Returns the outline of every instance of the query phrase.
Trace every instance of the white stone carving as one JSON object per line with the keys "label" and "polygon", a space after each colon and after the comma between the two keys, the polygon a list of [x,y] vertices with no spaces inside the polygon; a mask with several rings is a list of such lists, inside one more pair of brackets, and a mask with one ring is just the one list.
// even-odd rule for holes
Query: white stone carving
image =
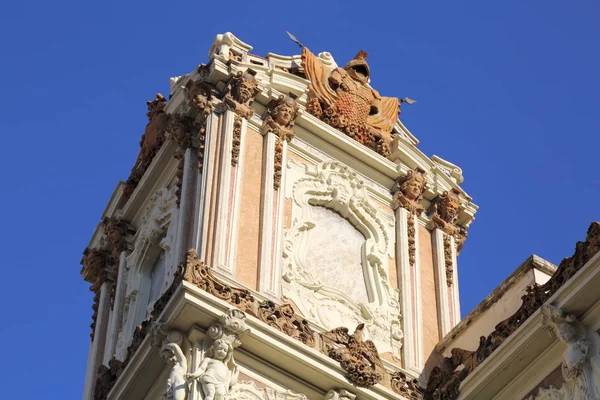
{"label": "white stone carving", "polygon": [[541,388],[536,396],[533,395],[525,400],[567,400],[566,394],[566,390],[564,387],[560,389],[556,389],[551,386],[548,388]]}
{"label": "white stone carving", "polygon": [[199,365],[193,372],[186,374],[186,379],[190,381],[197,379],[200,384],[201,395],[204,400],[224,400],[228,392],[237,382],[239,371],[234,359],[233,349],[241,344],[241,336],[249,331],[245,323],[246,317],[243,312],[233,309],[219,319],[219,323],[212,325],[208,330],[204,341],[201,345],[202,349]]}
{"label": "white stone carving", "polygon": [[543,393],[544,397],[539,396],[534,399],[541,399],[590,400],[600,400],[600,336],[595,331],[588,331],[574,315],[569,314],[554,305],[544,305],[542,309],[544,325],[549,327],[553,335],[568,346],[563,354],[562,367],[562,373],[566,383],[561,390],[551,389]]}
{"label": "white stone carving", "polygon": [[133,240],[134,249],[126,259],[127,268],[124,274],[127,278],[122,327],[117,339],[116,354],[117,358],[123,360],[136,323],[140,322],[147,313],[151,312],[153,304],[147,304],[150,288],[149,274],[156,257],[160,254],[161,250],[165,250],[165,276],[162,282],[161,292],[167,288],[176,269],[173,261],[175,256],[172,251],[176,230],[175,223],[170,223],[177,220],[177,208],[175,190],[164,187],[158,190],[150,197],[145,205],[140,225]]}
{"label": "white stone carving", "polygon": [[170,371],[166,389],[162,399],[169,400],[185,400],[187,393],[187,388],[188,384],[185,378],[187,371],[187,360],[180,347],[177,343],[167,343],[162,347],[161,352],[162,357],[172,366]]}
{"label": "white stone carving", "polygon": [[[381,353],[390,352],[398,358],[403,336],[400,324],[399,291],[391,286],[388,275],[388,258],[393,255],[393,220],[371,205],[365,184],[353,170],[338,162],[325,161],[315,166],[304,165],[303,175],[297,168],[292,175],[294,181],[291,194],[294,204],[292,212],[293,226],[285,232],[283,258],[283,294],[293,300],[307,318],[328,330],[343,326],[352,327],[364,322],[366,338],[373,340]],[[368,301],[353,298],[344,290],[327,284],[319,270],[324,266],[314,264],[314,255],[308,255],[308,251],[316,252],[309,245],[313,231],[319,221],[314,218],[314,209],[319,206],[334,211],[351,224],[364,238],[360,251],[360,265],[362,269],[362,278],[366,287]],[[350,271],[342,269],[339,262],[339,278],[348,280],[360,278],[351,275]],[[332,242],[328,252],[339,251],[338,258],[344,263],[349,262],[336,244]],[[341,229],[331,226],[332,230]],[[327,274],[333,273],[327,269]]]}
{"label": "white stone carving", "polygon": [[338,391],[336,390],[331,390],[325,395],[325,399],[323,400],[355,400],[356,396],[357,395],[344,389],[342,389]]}
{"label": "white stone carving", "polygon": [[278,391],[272,388],[258,388],[254,382],[246,381],[242,381],[234,386],[226,397],[227,400],[308,400],[305,395],[293,392],[289,390],[285,391]]}

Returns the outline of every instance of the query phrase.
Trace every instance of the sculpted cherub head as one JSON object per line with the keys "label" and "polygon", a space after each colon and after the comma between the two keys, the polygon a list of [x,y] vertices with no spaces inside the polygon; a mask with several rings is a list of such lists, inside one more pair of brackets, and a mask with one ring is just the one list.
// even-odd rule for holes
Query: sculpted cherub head
{"label": "sculpted cherub head", "polygon": [[268,116],[266,120],[266,123],[271,130],[280,137],[290,140],[293,136],[292,128],[298,113],[299,107],[296,103],[296,96],[291,93],[287,96],[281,95],[278,99],[270,101],[267,107]]}
{"label": "sculpted cherub head", "polygon": [[214,342],[209,349],[208,354],[209,357],[213,358],[218,360],[225,361],[230,358],[233,350],[230,344],[224,339],[219,339]]}
{"label": "sculpted cherub head", "polygon": [[212,97],[211,89],[210,85],[204,82],[189,82],[184,88],[187,94],[188,100],[199,110],[204,110],[207,106]]}
{"label": "sculpted cherub head", "polygon": [[366,61],[367,56],[368,58],[368,53],[362,50],[360,50],[357,54],[354,59],[348,62],[344,67],[344,69],[348,74],[351,78],[365,85],[369,80],[370,76],[370,70],[369,66]]}
{"label": "sculpted cherub head", "polygon": [[426,186],[426,172],[418,167],[413,170],[408,171],[406,175],[399,177],[396,184],[397,185],[397,189],[401,191],[404,196],[413,201],[419,201],[425,190]]}

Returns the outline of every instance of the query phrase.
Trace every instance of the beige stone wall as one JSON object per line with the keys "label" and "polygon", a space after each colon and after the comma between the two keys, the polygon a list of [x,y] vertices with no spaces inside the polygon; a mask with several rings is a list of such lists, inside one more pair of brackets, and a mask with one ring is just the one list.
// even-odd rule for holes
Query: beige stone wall
{"label": "beige stone wall", "polygon": [[241,204],[238,232],[239,232],[236,268],[236,279],[248,287],[257,290],[260,229],[260,216],[262,181],[263,145],[263,138],[261,134],[249,128],[245,140],[245,156],[242,181]]}
{"label": "beige stone wall", "polygon": [[423,329],[423,341],[424,359],[426,360],[440,339],[440,332],[438,322],[438,301],[436,295],[436,285],[431,237],[430,232],[423,226],[419,225],[418,232],[420,269],[421,277],[421,285]]}

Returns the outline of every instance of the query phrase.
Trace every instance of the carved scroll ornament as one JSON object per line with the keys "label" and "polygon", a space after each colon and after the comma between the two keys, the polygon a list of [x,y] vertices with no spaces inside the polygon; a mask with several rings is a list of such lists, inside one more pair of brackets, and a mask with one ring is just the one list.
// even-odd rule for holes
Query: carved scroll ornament
{"label": "carved scroll ornament", "polygon": [[451,357],[444,358],[441,366],[436,366],[431,372],[425,392],[425,400],[454,400],[458,397],[460,384],[470,373],[474,369],[486,359],[561,287],[587,263],[600,249],[600,222],[593,222],[589,227],[585,242],[577,242],[573,256],[563,259],[553,276],[544,284],[540,285],[536,284],[528,287],[525,294],[522,298],[522,304],[515,314],[497,324],[494,331],[486,337],[482,336],[477,350],[471,351],[456,348],[451,351]]}
{"label": "carved scroll ornament", "polygon": [[397,98],[381,97],[378,92],[368,86],[370,70],[366,61],[367,53],[361,50],[344,68],[329,69],[320,59],[304,46],[302,56],[302,66],[310,82],[307,106],[307,111],[328,124],[340,130],[362,144],[387,157],[390,153],[390,145],[393,128],[400,112],[400,104]]}

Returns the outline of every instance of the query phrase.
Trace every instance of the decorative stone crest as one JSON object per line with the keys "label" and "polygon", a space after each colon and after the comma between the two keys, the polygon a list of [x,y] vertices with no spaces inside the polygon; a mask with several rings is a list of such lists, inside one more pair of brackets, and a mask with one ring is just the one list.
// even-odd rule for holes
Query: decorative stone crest
{"label": "decorative stone crest", "polygon": [[237,383],[239,372],[234,359],[234,348],[238,347],[241,343],[241,336],[250,331],[245,322],[246,318],[243,312],[232,308],[226,315],[221,316],[218,323],[211,326],[207,332],[210,337],[213,341],[200,363],[198,368],[193,372],[186,375],[186,379],[191,380],[198,379],[201,385],[204,400],[224,400],[231,387]]}
{"label": "decorative stone crest", "polygon": [[159,92],[154,100],[147,102],[148,110],[147,116],[149,120],[140,143],[140,151],[137,159],[123,190],[123,195],[125,199],[129,198],[139,183],[143,175],[151,163],[153,158],[160,148],[165,140],[165,137],[169,122],[169,116],[164,110],[168,101]]}
{"label": "decorative stone crest", "polygon": [[392,191],[394,195],[393,206],[394,209],[401,207],[407,209],[411,214],[418,215],[420,214],[425,210],[421,203],[424,192],[426,188],[426,173],[422,168],[418,167],[413,170],[409,170],[406,175],[399,176]]}
{"label": "decorative stone crest", "polygon": [[271,301],[265,301],[258,306],[258,318],[269,325],[311,347],[315,346],[315,333],[312,329],[307,321],[298,319],[293,308],[290,304],[285,304],[277,305]]}
{"label": "decorative stone crest", "polygon": [[289,141],[294,137],[293,126],[298,113],[299,107],[296,103],[296,96],[291,93],[287,96],[282,95],[277,99],[271,100],[267,106],[267,116],[262,130],[273,132],[277,137],[275,145],[274,166],[274,189],[279,189],[281,182],[281,174],[283,154],[283,145],[282,140]]}
{"label": "decorative stone crest", "polygon": [[348,335],[348,328],[336,328],[335,330],[322,334],[323,343],[325,347],[324,350],[330,357],[339,362],[341,366],[347,373],[347,378],[357,386],[372,386],[382,381],[384,372],[382,363],[377,350],[373,342],[369,340],[364,341],[362,337],[362,331],[365,324],[359,324],[352,335]]}
{"label": "decorative stone crest", "polygon": [[403,372],[397,371],[391,377],[391,386],[393,391],[401,395],[407,399],[412,400],[422,400],[424,391],[420,386],[420,383],[418,379],[411,379],[406,376]]}
{"label": "decorative stone crest", "polygon": [[336,68],[331,70],[317,57],[304,46],[302,56],[302,65],[307,77],[310,81],[307,108],[308,112],[363,144],[371,148],[386,157],[390,154],[390,145],[393,128],[400,112],[400,101],[396,98],[381,97],[378,92],[368,86],[370,75],[370,70],[366,60],[368,53],[361,50],[344,68]]}
{"label": "decorative stone crest", "polygon": [[[585,242],[577,242],[573,256],[563,259],[553,276],[544,285],[534,285],[527,288],[526,293],[522,298],[522,305],[513,315],[497,324],[494,331],[487,336],[481,337],[479,345],[476,351],[469,351],[456,348],[451,351],[451,357],[444,358],[441,366],[435,366],[429,377],[424,400],[454,400],[458,397],[460,384],[470,373],[474,369],[488,357],[560,288],[567,281],[581,269],[600,249],[600,222],[593,222],[588,229],[587,236]],[[547,310],[545,313],[551,316],[546,318],[550,327],[556,323],[551,320],[559,321],[559,317],[552,317],[557,312]],[[461,365],[463,369],[458,369]]]}
{"label": "decorative stone crest", "polygon": [[237,72],[235,75],[231,76],[226,86],[224,100],[225,104],[235,112],[239,116],[247,119],[251,118],[254,112],[251,106],[256,96],[259,92],[258,83],[255,77],[257,72],[251,69],[248,69],[244,72]]}

